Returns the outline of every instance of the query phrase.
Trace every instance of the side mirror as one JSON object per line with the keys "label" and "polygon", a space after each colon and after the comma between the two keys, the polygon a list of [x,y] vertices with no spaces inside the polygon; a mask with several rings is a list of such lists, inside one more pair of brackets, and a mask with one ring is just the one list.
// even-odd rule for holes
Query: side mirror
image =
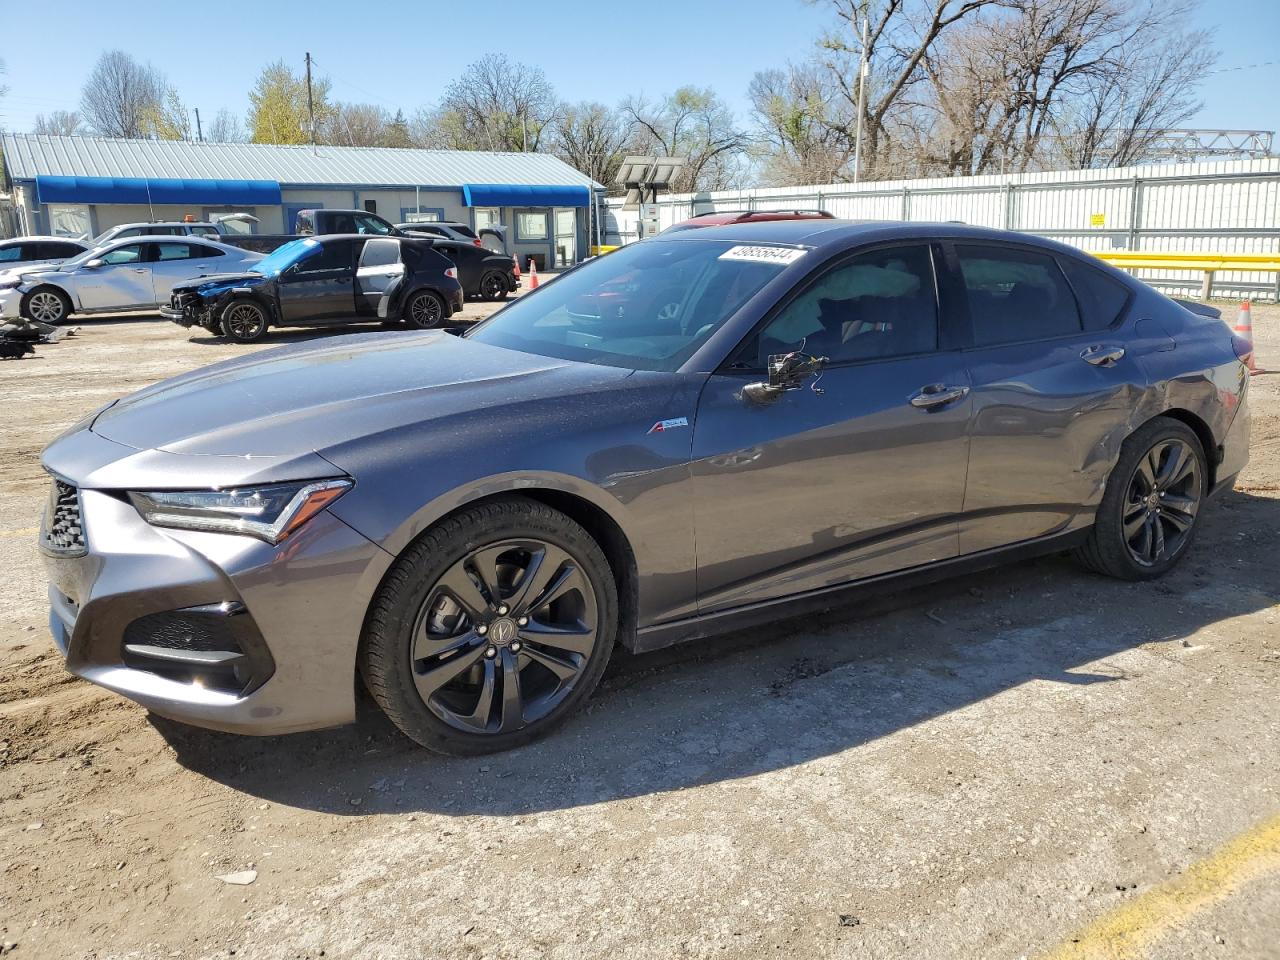
{"label": "side mirror", "polygon": [[[809,376],[820,374],[827,361],[827,357],[815,357],[800,351],[793,351],[786,354],[770,356],[768,364],[768,376],[766,381],[747,384],[742,391],[743,398],[755,404],[768,404],[777,399],[782,393],[799,388]],[[819,395],[822,390],[814,389]]]}
{"label": "side mirror", "polygon": [[84,263],[84,267],[88,269],[97,269],[103,266],[104,261],[99,258],[93,258]]}

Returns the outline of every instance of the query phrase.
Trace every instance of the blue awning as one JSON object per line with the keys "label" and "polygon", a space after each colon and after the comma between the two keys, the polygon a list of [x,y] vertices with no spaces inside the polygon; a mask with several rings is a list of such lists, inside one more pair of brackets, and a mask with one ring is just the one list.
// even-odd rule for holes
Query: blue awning
{"label": "blue awning", "polygon": [[471,207],[585,207],[590,205],[590,191],[586,186],[566,185],[514,185],[492,184],[467,184],[463,186],[464,205]]}
{"label": "blue awning", "polygon": [[37,175],[36,180],[38,202],[43,203],[214,205],[237,205],[241,206],[276,205],[281,204],[281,188],[279,182],[264,180],[168,179],[54,176]]}

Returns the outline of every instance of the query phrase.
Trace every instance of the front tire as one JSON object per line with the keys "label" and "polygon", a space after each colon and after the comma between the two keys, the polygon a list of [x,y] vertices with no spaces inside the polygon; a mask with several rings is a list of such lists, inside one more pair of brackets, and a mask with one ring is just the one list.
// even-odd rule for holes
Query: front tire
{"label": "front tire", "polygon": [[264,337],[268,328],[267,312],[260,304],[251,300],[241,299],[230,302],[223,310],[221,320],[221,328],[224,336],[237,343],[246,344],[255,343]]}
{"label": "front tire", "polygon": [[536,501],[513,496],[468,508],[430,529],[397,560],[371,608],[359,656],[359,669],[373,698],[401,731],[424,747],[443,753],[467,757],[509,749],[546,735],[576,710],[598,685],[612,652],[618,620],[617,590],[610,567],[597,542],[574,520]]}
{"label": "front tire", "polygon": [[431,291],[421,291],[411,296],[403,308],[403,318],[406,325],[415,329],[428,329],[440,325],[448,314],[443,299]]}
{"label": "front tire", "polygon": [[41,286],[30,292],[23,302],[21,311],[23,315],[42,323],[57,325],[64,321],[72,312],[72,304],[69,298],[63,291],[51,286]]}
{"label": "front tire", "polygon": [[1199,525],[1199,517],[1208,489],[1208,474],[1203,449],[1196,433],[1180,421],[1158,416],[1126,439],[1108,483],[1087,542],[1077,550],[1077,558],[1094,571],[1124,580],[1145,580],[1159,577],[1172,568],[1189,549]]}

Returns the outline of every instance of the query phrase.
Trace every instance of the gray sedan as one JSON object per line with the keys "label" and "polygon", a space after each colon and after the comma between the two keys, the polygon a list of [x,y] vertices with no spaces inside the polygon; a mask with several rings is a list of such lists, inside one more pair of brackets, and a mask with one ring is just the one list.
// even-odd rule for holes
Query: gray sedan
{"label": "gray sedan", "polygon": [[829,219],[720,227],[639,242],[566,273],[460,336],[434,331],[298,346],[216,365],[151,387],[91,414],[45,449],[42,463],[53,477],[40,542],[50,576],[51,630],[70,670],[168,716],[218,729],[265,735],[352,721],[356,674],[405,734],[433,749],[463,754],[510,748],[553,729],[592,693],[617,642],[639,652],[846,602],[865,593],[1069,548],[1096,572],[1137,582],[1165,574],[1190,549],[1209,497],[1230,487],[1248,459],[1248,347],[1220,319],[1198,315],[1084,254],[1044,239],[955,225],[849,223]]}
{"label": "gray sedan", "polygon": [[90,249],[55,267],[12,273],[0,280],[0,318],[26,317],[56,325],[72,314],[150,309],[168,301],[174,284],[217,273],[240,272],[263,255],[206,239],[147,236],[115,241]]}

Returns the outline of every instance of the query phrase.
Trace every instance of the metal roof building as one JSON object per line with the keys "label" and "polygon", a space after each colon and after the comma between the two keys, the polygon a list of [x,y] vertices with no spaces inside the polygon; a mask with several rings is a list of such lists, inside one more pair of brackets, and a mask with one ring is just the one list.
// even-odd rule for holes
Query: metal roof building
{"label": "metal roof building", "polygon": [[586,252],[587,211],[604,188],[555,157],[534,153],[504,153],[358,147],[195,142],[4,134],[0,142],[18,224],[23,233],[96,234],[119,223],[208,218],[218,213],[247,212],[259,217],[259,233],[291,233],[299,209],[322,207],[369,210],[393,222],[434,219],[460,221],[475,228],[505,224],[510,252],[535,256],[542,266],[574,262]]}

